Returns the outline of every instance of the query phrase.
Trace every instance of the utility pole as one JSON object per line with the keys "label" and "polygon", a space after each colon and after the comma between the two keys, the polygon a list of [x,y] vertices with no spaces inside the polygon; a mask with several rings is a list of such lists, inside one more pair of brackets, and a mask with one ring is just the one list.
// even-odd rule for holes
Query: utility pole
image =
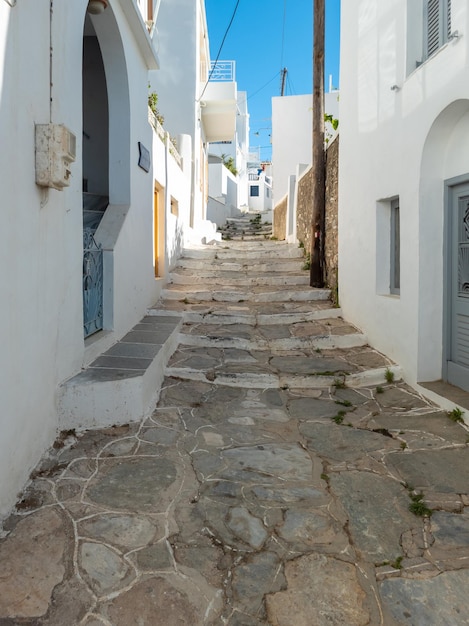
{"label": "utility pole", "polygon": [[283,68],[281,71],[281,79],[280,96],[284,96],[285,92],[285,88],[287,73],[287,68]]}
{"label": "utility pole", "polygon": [[325,232],[325,162],[324,139],[324,67],[325,45],[325,0],[314,0],[314,8],[313,53],[313,100],[312,105],[313,109],[312,148],[312,167],[313,179],[312,202],[313,206],[311,230],[311,247],[310,286],[315,287],[324,287],[324,254]]}

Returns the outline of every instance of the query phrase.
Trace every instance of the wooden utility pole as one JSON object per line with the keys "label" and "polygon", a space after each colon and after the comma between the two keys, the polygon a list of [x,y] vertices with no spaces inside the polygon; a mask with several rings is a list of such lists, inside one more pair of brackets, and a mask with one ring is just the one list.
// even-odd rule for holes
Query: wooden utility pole
{"label": "wooden utility pole", "polygon": [[285,94],[285,88],[287,73],[287,68],[283,68],[281,71],[281,79],[280,96],[284,96]]}
{"label": "wooden utility pole", "polygon": [[325,0],[314,0],[313,62],[313,100],[312,105],[313,109],[312,148],[312,165],[313,181],[312,200],[313,206],[311,232],[311,247],[310,286],[315,287],[324,287],[324,253],[325,231],[325,161],[324,138],[324,67],[325,45]]}

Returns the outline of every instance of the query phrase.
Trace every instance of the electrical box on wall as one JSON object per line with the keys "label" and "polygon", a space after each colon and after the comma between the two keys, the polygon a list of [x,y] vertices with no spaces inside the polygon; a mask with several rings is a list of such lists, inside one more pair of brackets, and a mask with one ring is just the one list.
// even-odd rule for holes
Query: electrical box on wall
{"label": "electrical box on wall", "polygon": [[48,187],[60,190],[70,185],[70,177],[71,175],[70,164],[75,161],[76,155],[76,136],[62,124],[51,124],[36,124],[35,129],[36,173],[36,184],[43,187]]}

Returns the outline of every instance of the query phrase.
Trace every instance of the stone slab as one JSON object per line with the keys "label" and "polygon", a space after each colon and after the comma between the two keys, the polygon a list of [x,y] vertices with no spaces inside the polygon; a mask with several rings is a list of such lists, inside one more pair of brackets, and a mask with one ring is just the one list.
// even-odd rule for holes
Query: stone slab
{"label": "stone slab", "polygon": [[422,580],[395,578],[385,580],[379,584],[379,592],[383,603],[392,616],[401,625],[416,626],[461,626],[469,624],[469,618],[467,610],[467,590],[469,586],[469,570],[459,570],[461,571],[444,572],[432,578]]}
{"label": "stone slab", "polygon": [[460,448],[458,449],[432,450],[417,450],[411,455],[393,455],[388,458],[388,463],[398,471],[403,480],[417,490],[428,490],[445,493],[469,494],[469,448]]}

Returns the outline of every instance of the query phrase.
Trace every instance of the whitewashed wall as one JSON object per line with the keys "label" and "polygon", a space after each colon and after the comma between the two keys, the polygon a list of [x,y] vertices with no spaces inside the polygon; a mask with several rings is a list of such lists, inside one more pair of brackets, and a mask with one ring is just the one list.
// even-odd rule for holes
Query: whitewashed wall
{"label": "whitewashed wall", "polygon": [[[92,18],[102,45],[109,93],[111,137],[109,178],[111,203],[97,234],[105,247],[108,264],[106,278],[106,331],[84,343],[82,304],[82,43],[86,0],[71,3],[54,2],[52,27],[52,78],[49,73],[50,25],[49,2],[18,3],[12,8],[0,1],[0,180],[4,239],[0,251],[0,288],[3,295],[0,319],[2,347],[0,358],[2,410],[0,420],[0,518],[8,512],[32,468],[55,437],[57,428],[56,393],[60,383],[80,370],[82,365],[128,330],[157,298],[161,286],[154,278],[152,258],[152,214],[153,178],[137,166],[139,140],[151,150],[152,132],[147,120],[147,67],[119,0],[111,0],[105,14]],[[62,191],[42,190],[35,184],[34,123],[65,123],[77,137],[76,162],[72,164],[71,185]]]}
{"label": "whitewashed wall", "polygon": [[[272,140],[273,188],[274,206],[288,193],[289,177],[295,174],[298,164],[310,164],[312,157],[312,94],[306,95],[272,97]],[[339,97],[338,92],[325,93],[325,112],[337,119],[339,112]],[[327,125],[328,133],[332,132],[331,125]]]}
{"label": "whitewashed wall", "polygon": [[[346,318],[360,327],[368,334],[371,343],[402,365],[406,376],[411,382],[439,379],[442,373],[444,211],[444,179],[469,173],[468,127],[469,95],[468,40],[464,35],[448,43],[418,68],[414,69],[419,32],[411,21],[422,12],[403,0],[370,0],[366,2],[342,2],[341,34],[339,212],[339,278],[340,302]],[[389,198],[400,197],[401,241],[401,283],[400,296],[389,294]],[[452,28],[464,34],[469,32],[469,11],[465,0],[452,0]]]}

